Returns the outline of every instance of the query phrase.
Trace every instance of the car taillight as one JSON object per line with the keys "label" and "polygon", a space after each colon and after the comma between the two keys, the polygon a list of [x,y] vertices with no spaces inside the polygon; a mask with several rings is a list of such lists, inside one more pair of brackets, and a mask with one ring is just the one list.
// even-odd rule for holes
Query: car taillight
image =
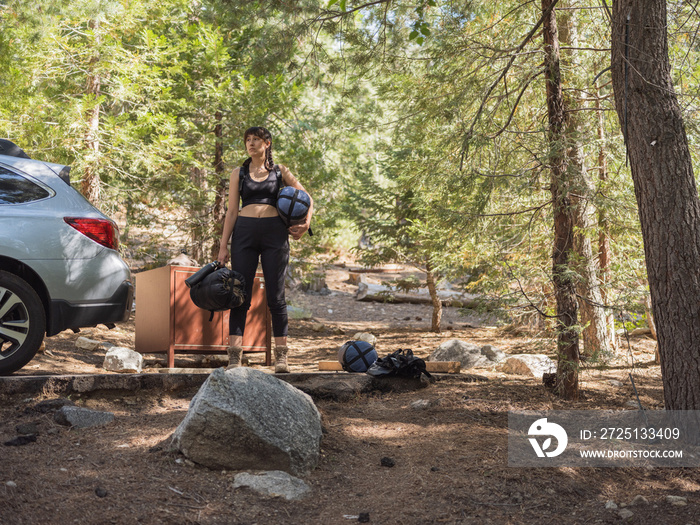
{"label": "car taillight", "polygon": [[64,221],[78,231],[101,245],[114,250],[118,250],[119,246],[119,234],[117,226],[113,221],[106,219],[83,218],[65,217]]}

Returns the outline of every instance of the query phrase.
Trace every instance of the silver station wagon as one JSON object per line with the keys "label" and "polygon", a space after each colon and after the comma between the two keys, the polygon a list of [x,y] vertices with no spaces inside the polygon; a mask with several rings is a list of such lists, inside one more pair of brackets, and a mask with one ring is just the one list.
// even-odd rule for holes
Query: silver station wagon
{"label": "silver station wagon", "polygon": [[11,374],[26,365],[35,355],[45,336],[51,336],[65,330],[105,324],[109,327],[128,318],[134,300],[130,269],[119,254],[119,233],[115,223],[96,209],[70,185],[68,166],[33,160],[12,142],[0,138],[0,375]]}

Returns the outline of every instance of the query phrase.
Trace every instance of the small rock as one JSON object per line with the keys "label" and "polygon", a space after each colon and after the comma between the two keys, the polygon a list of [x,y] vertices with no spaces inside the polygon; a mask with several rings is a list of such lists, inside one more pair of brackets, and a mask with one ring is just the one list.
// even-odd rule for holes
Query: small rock
{"label": "small rock", "polygon": [[619,508],[618,507],[616,503],[612,500],[608,500],[605,505],[605,509],[611,510],[615,510]]}
{"label": "small rock", "polygon": [[114,414],[108,412],[104,412],[76,407],[64,406],[54,414],[54,421],[65,426],[71,426],[75,428],[86,428],[104,425],[111,423],[114,419]]}
{"label": "small rock", "polygon": [[311,492],[311,488],[302,480],[283,471],[267,471],[260,474],[251,474],[247,472],[243,472],[234,476],[233,488],[247,487],[257,492],[268,496],[279,497],[289,500],[301,500],[308,496]]}
{"label": "small rock", "polygon": [[608,384],[614,387],[615,387],[619,388],[624,386],[624,385],[621,381],[617,380],[608,380]]}
{"label": "small rock", "polygon": [[359,332],[354,335],[354,340],[359,340],[367,342],[375,347],[377,342],[377,337],[374,335],[370,333],[364,332]]}
{"label": "small rock", "polygon": [[36,442],[37,438],[36,435],[22,435],[8,441],[3,444],[6,446],[21,446],[26,445],[30,443]]}
{"label": "small rock", "polygon": [[667,503],[669,503],[674,506],[686,506],[687,504],[687,498],[681,496],[667,495],[666,498]]}
{"label": "small rock", "polygon": [[647,498],[646,498],[642,495],[636,495],[632,500],[630,503],[630,506],[634,506],[645,505],[649,504],[649,502]]}
{"label": "small rock", "polygon": [[628,509],[622,509],[618,512],[618,516],[622,519],[628,519],[635,515],[634,514],[634,513]]}
{"label": "small rock", "polygon": [[8,487],[11,488],[17,488],[17,484],[13,481],[8,481],[4,484]]}
{"label": "small rock", "polygon": [[83,336],[81,336],[76,339],[75,344],[76,348],[83,350],[90,351],[96,351],[102,345],[101,341],[94,340]]}
{"label": "small rock", "polygon": [[106,497],[108,494],[107,490],[101,487],[97,487],[95,490],[95,495],[96,493],[97,497],[102,498]]}
{"label": "small rock", "polygon": [[112,347],[107,352],[103,364],[105,370],[121,373],[141,373],[143,368],[143,356],[139,353],[126,347]]}
{"label": "small rock", "polygon": [[388,467],[390,468],[395,466],[395,460],[389,457],[382,457],[380,462],[381,466]]}
{"label": "small rock", "polygon": [[358,522],[363,523],[369,523],[370,521],[370,516],[368,512],[363,512],[365,513],[360,513],[358,517]]}
{"label": "small rock", "polygon": [[431,406],[431,401],[429,400],[422,399],[414,401],[408,406],[413,409],[419,410],[421,409],[425,409]]}
{"label": "small rock", "polygon": [[326,330],[326,326],[322,323],[314,323],[311,328],[315,332],[322,332]]}

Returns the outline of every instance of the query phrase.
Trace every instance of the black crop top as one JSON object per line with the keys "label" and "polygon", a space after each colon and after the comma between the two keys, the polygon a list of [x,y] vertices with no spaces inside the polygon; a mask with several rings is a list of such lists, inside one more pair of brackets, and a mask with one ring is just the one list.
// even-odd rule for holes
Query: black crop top
{"label": "black crop top", "polygon": [[242,208],[250,204],[267,204],[272,206],[276,206],[277,199],[282,183],[281,172],[276,164],[269,173],[267,178],[260,182],[254,181],[250,176],[247,165],[240,168],[239,175],[240,180],[239,191],[242,203]]}

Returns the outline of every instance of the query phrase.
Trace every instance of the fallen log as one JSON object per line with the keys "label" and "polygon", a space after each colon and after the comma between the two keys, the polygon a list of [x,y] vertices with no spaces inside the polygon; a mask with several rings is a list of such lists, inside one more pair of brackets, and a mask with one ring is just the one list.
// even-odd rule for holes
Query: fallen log
{"label": "fallen log", "polygon": [[[432,305],[432,300],[427,290],[421,289],[411,293],[399,292],[387,286],[360,282],[355,296],[356,300],[364,302],[374,302],[412,304],[428,304]],[[476,308],[483,305],[483,298],[477,295],[469,294],[446,290],[442,290],[437,293],[444,306],[449,306],[465,308]]]}

